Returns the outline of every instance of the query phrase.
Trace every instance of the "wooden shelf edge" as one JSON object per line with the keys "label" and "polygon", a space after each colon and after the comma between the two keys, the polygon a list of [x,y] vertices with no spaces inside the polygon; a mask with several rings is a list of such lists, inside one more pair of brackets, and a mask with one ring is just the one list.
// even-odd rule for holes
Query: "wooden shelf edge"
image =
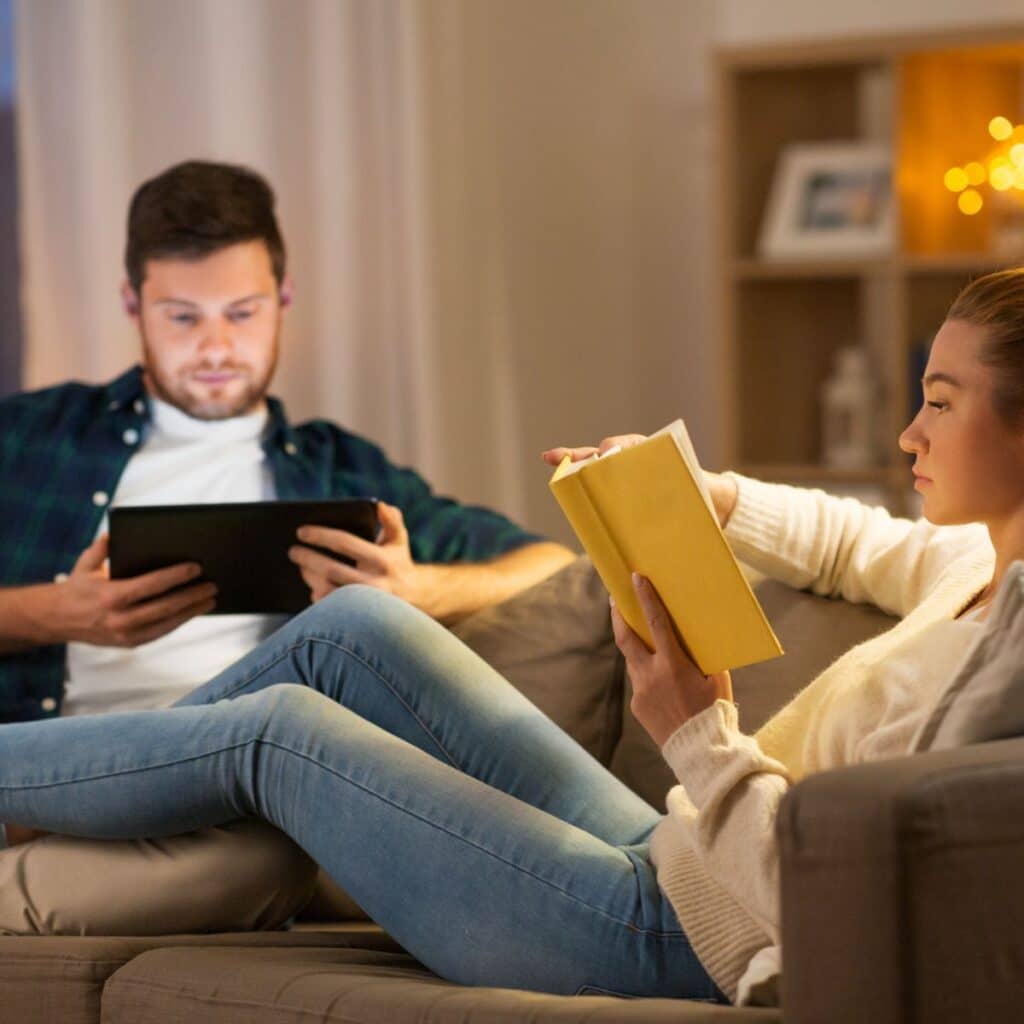
{"label": "wooden shelf edge", "polygon": [[889,257],[845,258],[823,256],[814,258],[787,260],[771,260],[755,258],[742,258],[733,260],[730,269],[735,281],[775,281],[853,278],[875,275],[893,269],[893,262]]}
{"label": "wooden shelf edge", "polygon": [[979,252],[920,254],[905,253],[898,260],[897,267],[908,275],[925,275],[933,273],[963,273],[986,272],[1024,264],[1024,251],[1014,253],[1001,253]]}

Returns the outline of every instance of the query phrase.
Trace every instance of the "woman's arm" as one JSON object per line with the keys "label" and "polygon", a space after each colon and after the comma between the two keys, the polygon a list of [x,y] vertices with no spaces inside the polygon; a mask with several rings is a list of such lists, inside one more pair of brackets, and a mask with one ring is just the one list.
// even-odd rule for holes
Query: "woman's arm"
{"label": "woman's arm", "polygon": [[892,614],[903,616],[916,606],[954,559],[971,552],[992,551],[986,528],[978,524],[940,528],[926,521],[895,518],[883,507],[870,506],[851,498],[839,498],[818,490],[766,483],[728,472],[738,494],[724,532],[737,557],[759,571],[801,589],[854,602],[871,603]]}
{"label": "woman's arm", "polygon": [[[984,526],[937,527],[924,520],[897,519],[882,507],[870,506],[851,498],[839,498],[819,490],[758,481],[730,472],[719,474],[704,470],[704,479],[722,529],[736,556],[756,570],[797,588],[858,603],[871,603],[892,614],[903,616],[919,603],[953,559],[972,550],[992,549]],[[557,448],[544,452],[544,459],[555,466],[568,454],[576,461],[616,446],[626,448],[647,439],[642,434],[606,437],[597,447]]]}
{"label": "woman's arm", "polygon": [[777,945],[780,941],[779,857],[775,834],[775,821],[781,801],[792,783],[783,764],[765,755],[755,740],[739,731],[735,705],[721,699],[699,715],[683,724],[662,747],[663,755],[682,785],[668,793],[667,809],[677,835],[695,851],[710,876],[741,904]]}
{"label": "woman's arm", "polygon": [[613,609],[613,626],[616,642],[625,657],[633,691],[631,711],[659,747],[682,785],[671,791],[666,805],[675,827],[670,831],[694,850],[712,877],[749,912],[774,941],[779,942],[778,858],[773,825],[779,804],[791,782],[783,765],[763,753],[755,740],[739,732],[728,671],[704,676],[683,649],[653,585],[639,577],[634,583],[656,647],[652,652]]}

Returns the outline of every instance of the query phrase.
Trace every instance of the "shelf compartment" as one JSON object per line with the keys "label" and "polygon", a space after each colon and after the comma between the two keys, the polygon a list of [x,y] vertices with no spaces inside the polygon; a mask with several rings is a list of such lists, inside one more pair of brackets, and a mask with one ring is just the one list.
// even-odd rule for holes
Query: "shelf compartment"
{"label": "shelf compartment", "polygon": [[772,260],[750,258],[735,260],[732,269],[735,279],[741,281],[771,281],[855,278],[883,273],[892,268],[892,262],[886,258],[869,259],[819,258],[812,260]]}

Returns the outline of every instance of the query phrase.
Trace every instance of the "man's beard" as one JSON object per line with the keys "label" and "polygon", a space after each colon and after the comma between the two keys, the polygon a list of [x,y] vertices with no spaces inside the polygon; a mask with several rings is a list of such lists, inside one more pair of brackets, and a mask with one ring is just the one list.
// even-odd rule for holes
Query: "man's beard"
{"label": "man's beard", "polygon": [[[265,372],[257,379],[250,366],[233,363],[207,365],[201,361],[190,365],[173,376],[164,373],[154,359],[144,330],[142,336],[146,385],[156,397],[196,419],[210,421],[221,420],[243,415],[251,411],[265,399],[276,366],[278,347],[278,336],[274,340],[273,354]],[[202,370],[230,372],[237,375],[231,395],[199,397],[189,392],[188,379],[195,373]],[[243,385],[240,391],[236,389],[238,382]]]}

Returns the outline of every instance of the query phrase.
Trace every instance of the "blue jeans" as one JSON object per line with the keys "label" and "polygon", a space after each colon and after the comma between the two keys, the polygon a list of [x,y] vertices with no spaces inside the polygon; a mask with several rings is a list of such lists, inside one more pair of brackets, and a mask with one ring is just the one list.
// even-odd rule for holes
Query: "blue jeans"
{"label": "blue jeans", "polygon": [[725,1001],[692,950],[648,862],[646,842],[660,815],[613,776],[447,630],[404,603],[366,587],[347,587],[305,611],[247,656],[170,709],[5,725],[0,730],[0,819],[62,833],[100,838],[139,838],[177,834],[245,817],[262,817],[292,837],[389,933],[427,967],[452,981],[569,994],[591,991]]}

